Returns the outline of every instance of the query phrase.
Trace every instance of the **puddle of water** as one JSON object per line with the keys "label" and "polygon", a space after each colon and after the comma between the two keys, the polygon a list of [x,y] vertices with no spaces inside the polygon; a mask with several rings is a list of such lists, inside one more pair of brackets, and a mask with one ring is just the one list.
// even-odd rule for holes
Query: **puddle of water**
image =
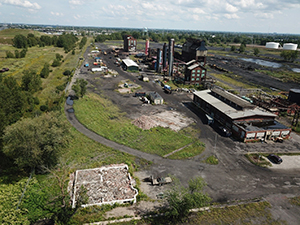
{"label": "puddle of water", "polygon": [[298,73],[300,73],[300,68],[292,68],[292,71]]}
{"label": "puddle of water", "polygon": [[281,64],[267,61],[258,59],[245,58],[241,58],[241,60],[254,63],[258,64],[262,66],[265,66],[274,68],[278,68],[282,66]]}

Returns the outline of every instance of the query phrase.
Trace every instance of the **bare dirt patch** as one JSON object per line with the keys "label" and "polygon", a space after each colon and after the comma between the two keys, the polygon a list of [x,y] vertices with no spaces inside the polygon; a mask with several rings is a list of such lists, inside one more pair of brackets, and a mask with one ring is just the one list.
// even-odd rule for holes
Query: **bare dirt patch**
{"label": "bare dirt patch", "polygon": [[133,124],[137,126],[142,129],[150,129],[154,127],[160,126],[165,128],[169,128],[175,131],[178,131],[183,128],[188,126],[194,122],[194,120],[190,118],[186,117],[184,117],[181,113],[173,111],[164,111],[166,112],[162,112],[147,116],[143,115],[133,121]]}

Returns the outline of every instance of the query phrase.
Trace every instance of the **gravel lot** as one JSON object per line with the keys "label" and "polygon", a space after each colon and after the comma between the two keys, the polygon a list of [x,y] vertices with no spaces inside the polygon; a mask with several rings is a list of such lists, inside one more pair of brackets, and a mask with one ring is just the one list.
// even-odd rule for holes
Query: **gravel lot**
{"label": "gravel lot", "polygon": [[300,172],[300,156],[291,156],[283,155],[279,157],[281,157],[283,161],[281,164],[276,164],[272,163],[272,167],[271,165],[270,169],[281,170],[299,170]]}

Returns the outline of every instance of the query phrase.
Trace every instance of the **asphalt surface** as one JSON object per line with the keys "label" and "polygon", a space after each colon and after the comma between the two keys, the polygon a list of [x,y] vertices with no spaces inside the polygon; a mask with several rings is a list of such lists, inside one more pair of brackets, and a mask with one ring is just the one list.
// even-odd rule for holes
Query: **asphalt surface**
{"label": "asphalt surface", "polygon": [[[253,143],[245,144],[221,135],[212,127],[205,124],[205,117],[191,102],[190,96],[184,93],[176,93],[169,95],[163,92],[160,86],[152,81],[148,82],[139,81],[136,76],[123,71],[113,63],[114,58],[110,59],[111,55],[106,56],[102,55],[103,60],[107,63],[108,68],[116,70],[119,74],[118,78],[101,79],[98,83],[94,81],[94,77],[87,72],[85,68],[80,68],[80,77],[84,77],[90,82],[94,82],[93,85],[98,85],[94,90],[100,90],[124,111],[128,113],[135,113],[140,110],[147,110],[147,107],[143,107],[130,95],[122,95],[114,91],[117,83],[124,79],[128,79],[135,83],[140,84],[145,91],[154,90],[161,94],[167,104],[162,110],[177,110],[192,118],[196,121],[196,125],[201,129],[200,140],[206,144],[206,150],[202,154],[187,160],[172,160],[163,158],[159,156],[146,153],[115,143],[100,136],[89,130],[78,122],[74,113],[65,112],[70,123],[80,132],[94,140],[105,145],[124,152],[152,161],[153,163],[150,169],[142,172],[146,175],[157,175],[164,176],[171,174],[175,176],[185,185],[187,185],[188,180],[199,176],[204,178],[207,183],[206,192],[212,197],[214,201],[223,202],[234,200],[247,199],[280,195],[285,195],[294,196],[300,194],[300,172],[299,168],[282,169],[278,168],[274,169],[262,168],[256,166],[250,163],[244,156],[245,153],[252,152],[271,152],[275,153],[296,152],[300,152],[300,139],[298,135],[293,134],[293,138],[282,143]],[[209,155],[215,155],[219,160],[219,165],[208,165],[203,162]],[[292,221],[300,221],[300,214],[292,214]],[[65,110],[72,106],[66,105]],[[102,44],[99,48],[106,48]]]}

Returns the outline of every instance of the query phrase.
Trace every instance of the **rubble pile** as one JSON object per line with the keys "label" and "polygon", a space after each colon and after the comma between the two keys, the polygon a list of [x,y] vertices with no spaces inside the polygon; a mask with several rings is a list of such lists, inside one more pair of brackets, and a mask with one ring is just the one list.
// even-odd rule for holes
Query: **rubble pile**
{"label": "rubble pile", "polygon": [[107,166],[99,168],[83,170],[77,170],[73,181],[69,182],[74,184],[73,189],[73,207],[75,207],[76,201],[78,197],[81,186],[83,186],[87,191],[88,200],[88,204],[82,206],[97,205],[119,203],[134,201],[135,203],[135,198],[138,192],[132,185],[132,181],[129,173],[128,172],[128,166],[125,164],[115,164],[113,165]]}
{"label": "rubble pile", "polygon": [[184,116],[177,112],[171,111],[165,111],[167,112],[163,112],[148,116],[143,115],[133,121],[132,123],[136,126],[142,129],[146,130],[159,126],[172,129],[172,130],[177,131],[178,131],[184,127],[188,126],[194,122],[194,120]]}
{"label": "rubble pile", "polygon": [[136,126],[144,130],[148,130],[159,125],[155,120],[151,119],[151,117],[149,116],[142,115],[142,116],[134,120],[132,123]]}

